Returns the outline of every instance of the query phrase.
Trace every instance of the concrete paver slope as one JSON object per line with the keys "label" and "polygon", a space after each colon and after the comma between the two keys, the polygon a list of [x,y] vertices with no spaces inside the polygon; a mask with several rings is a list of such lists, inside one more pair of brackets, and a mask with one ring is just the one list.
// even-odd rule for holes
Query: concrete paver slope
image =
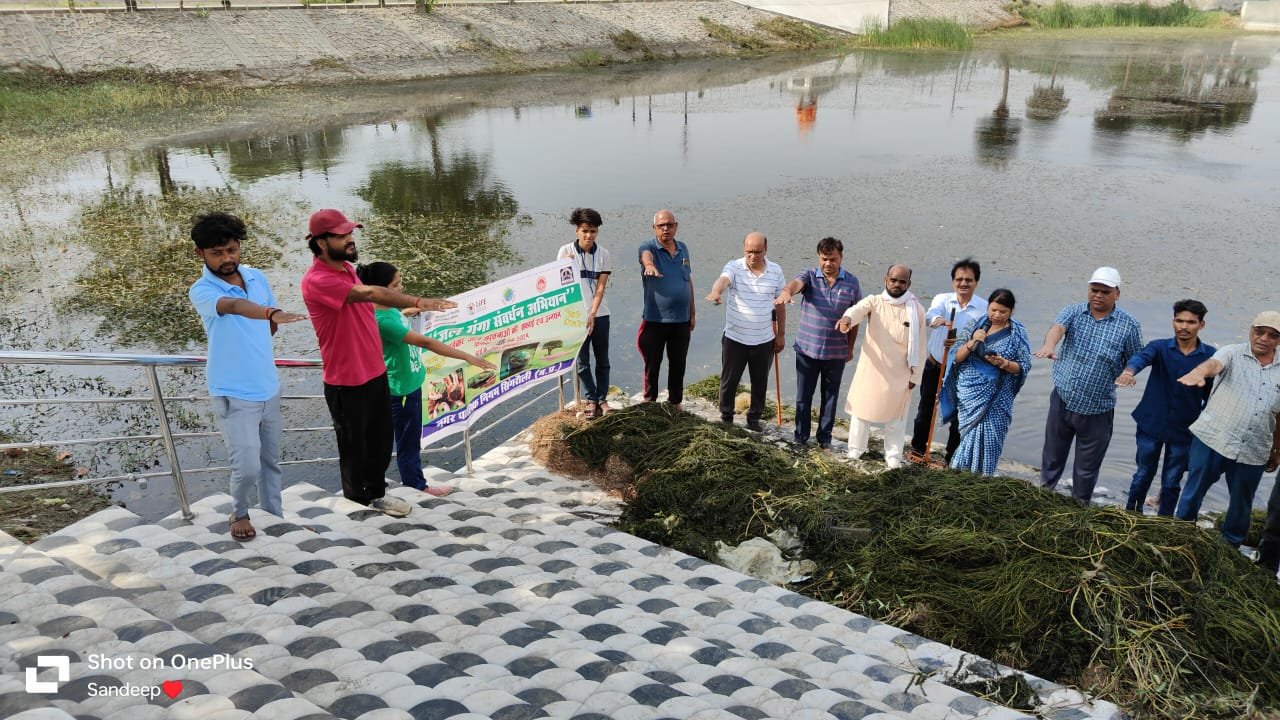
{"label": "concrete paver slope", "polygon": [[868,23],[875,22],[881,27],[888,27],[890,0],[735,0],[743,5],[856,34],[863,33]]}
{"label": "concrete paver slope", "polygon": [[[190,523],[174,516],[150,525],[121,507],[102,511],[28,547],[0,538],[0,716],[157,719],[164,717],[311,718],[499,718],[689,718],[935,718],[1005,720],[1027,717],[938,682],[958,666],[999,668],[965,653],[642,540],[597,521],[616,514],[617,505],[593,486],[552,474],[534,464],[519,439],[490,452],[465,476],[428,468],[430,482],[453,484],[459,491],[443,499],[399,486],[388,491],[414,505],[409,518],[391,518],[307,484],[286,489],[284,518],[255,513],[258,538],[241,544],[228,538],[229,497],[217,494],[196,502]],[[1040,716],[1060,720],[1117,717],[1115,708],[1035,678],[1028,679],[1046,701]],[[42,655],[68,655],[71,678],[54,695],[27,694],[21,676]],[[162,680],[182,683],[171,699],[94,693],[90,687],[149,686]],[[92,666],[94,657],[131,657],[161,670]],[[223,664],[193,672],[176,666],[178,656]]]}

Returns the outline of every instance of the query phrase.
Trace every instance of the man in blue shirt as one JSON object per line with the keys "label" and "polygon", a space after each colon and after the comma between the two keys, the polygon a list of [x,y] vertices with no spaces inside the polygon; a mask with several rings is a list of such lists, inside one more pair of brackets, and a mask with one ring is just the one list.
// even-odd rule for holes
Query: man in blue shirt
{"label": "man in blue shirt", "polygon": [[696,319],[689,250],[685,244],[675,240],[678,224],[672,213],[664,209],[655,214],[653,222],[654,238],[640,245],[638,255],[642,271],[643,301],[642,320],[638,334],[637,344],[642,355],[644,367],[643,399],[648,402],[656,401],[658,394],[658,382],[664,350],[669,363],[668,380],[668,402],[679,408],[683,398],[683,384],[687,353]]}
{"label": "man in blue shirt", "polygon": [[1157,514],[1167,517],[1173,516],[1181,489],[1182,478],[1187,469],[1191,440],[1190,426],[1199,415],[1211,391],[1211,379],[1203,389],[1179,384],[1178,379],[1212,357],[1217,348],[1201,342],[1197,337],[1205,324],[1206,306],[1197,300],[1185,299],[1173,304],[1173,337],[1151,341],[1129,361],[1125,369],[1115,381],[1118,387],[1136,386],[1136,375],[1149,365],[1151,373],[1142,398],[1132,414],[1136,424],[1136,469],[1130,488],[1125,509],[1141,513],[1164,448],[1164,462]]}
{"label": "man in blue shirt", "polygon": [[1101,266],[1090,279],[1087,302],[1068,306],[1060,312],[1035,357],[1055,360],[1052,373],[1055,388],[1051,394],[1042,459],[1041,481],[1044,488],[1053,489],[1062,475],[1073,441],[1075,446],[1072,496],[1082,504],[1090,503],[1100,467],[1112,435],[1115,400],[1115,381],[1131,357],[1142,349],[1140,326],[1134,318],[1115,306],[1120,294],[1121,276],[1115,268]]}
{"label": "man in blue shirt", "polygon": [[278,325],[307,319],[305,315],[290,313],[274,307],[276,300],[262,272],[240,263],[241,245],[246,236],[245,225],[238,217],[224,213],[212,213],[198,217],[191,231],[196,254],[204,263],[202,275],[189,289],[189,298],[202,319],[208,340],[207,384],[214,412],[228,452],[231,469],[230,491],[234,502],[229,525],[233,539],[248,540],[256,535],[248,514],[250,487],[257,487],[261,508],[278,516],[282,513],[279,444],[283,423],[280,407],[280,393],[271,342]]}

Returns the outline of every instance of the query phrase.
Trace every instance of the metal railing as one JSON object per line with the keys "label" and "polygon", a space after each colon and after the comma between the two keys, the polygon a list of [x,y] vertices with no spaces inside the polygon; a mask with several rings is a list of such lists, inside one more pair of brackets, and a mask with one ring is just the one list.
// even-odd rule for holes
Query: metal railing
{"label": "metal railing", "polygon": [[[209,401],[209,396],[165,396],[156,370],[161,367],[184,368],[205,366],[206,358],[196,356],[0,351],[0,365],[124,366],[142,368],[149,390],[148,397],[0,398],[0,406],[102,405],[125,404],[150,405],[157,425],[157,433],[0,443],[0,451],[133,442],[161,442],[169,466],[167,470],[138,472],[0,487],[0,494],[45,489],[90,485],[108,482],[138,481],[143,483],[152,478],[172,476],[181,512],[185,519],[193,519],[184,476],[230,471],[228,466],[183,468],[176,441],[220,436],[219,432],[177,432],[173,430],[167,403]],[[557,386],[542,392],[497,418],[485,417],[486,424],[478,430],[466,427],[462,439],[452,444],[433,448],[437,451],[450,451],[463,447],[467,471],[473,471],[472,440],[554,392],[558,392],[560,409],[565,407],[564,383],[567,372],[557,375]],[[277,368],[322,368],[321,361],[312,359],[275,359]],[[337,457],[281,461],[282,466],[337,462]],[[309,433],[332,430],[332,424],[327,426],[283,428],[283,433]],[[324,395],[281,395],[282,400],[306,400],[323,399]]]}

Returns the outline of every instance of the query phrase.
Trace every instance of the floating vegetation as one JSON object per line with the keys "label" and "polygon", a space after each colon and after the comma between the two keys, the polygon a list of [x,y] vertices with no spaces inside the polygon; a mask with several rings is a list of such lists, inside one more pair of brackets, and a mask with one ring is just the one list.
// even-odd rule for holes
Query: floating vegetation
{"label": "floating vegetation", "polygon": [[264,269],[280,260],[283,239],[269,231],[273,214],[228,190],[197,190],[166,183],[166,164],[161,164],[161,187],[169,190],[157,197],[132,189],[110,190],[82,212],[76,237],[96,255],[83,274],[76,278],[75,302],[70,305],[77,313],[88,310],[102,318],[98,333],[113,336],[112,347],[126,347],[137,344],[173,352],[205,341],[203,328],[187,297],[188,289],[200,272],[201,263],[194,255],[189,232],[194,216],[217,209],[233,213],[245,220],[249,237],[243,248],[242,263]]}
{"label": "floating vegetation", "polygon": [[401,271],[407,292],[436,296],[448,296],[487,284],[493,268],[518,261],[518,256],[505,240],[510,222],[518,212],[518,203],[504,185],[490,174],[486,158],[466,152],[444,157],[436,138],[444,119],[432,116],[424,122],[431,145],[429,166],[413,166],[395,163],[378,167],[356,193],[371,204],[377,215],[366,223],[361,250],[361,262],[380,260],[394,263]]}
{"label": "floating vegetation", "polygon": [[1166,5],[1154,6],[1146,2],[1109,4],[1078,5],[1059,0],[1050,5],[1015,4],[1010,8],[1033,25],[1049,28],[1135,27],[1208,27],[1222,25],[1226,17],[1224,13],[1202,11],[1191,7],[1181,0]]}
{"label": "floating vegetation", "polygon": [[886,27],[877,21],[868,22],[864,27],[863,36],[863,46],[878,48],[944,49],[969,49],[973,43],[973,36],[970,30],[956,21],[947,19],[913,18],[903,18]]}
{"label": "floating vegetation", "polygon": [[1132,514],[1117,508],[1091,508],[1017,480],[914,468],[864,475],[819,453],[796,455],[750,439],[742,431],[713,424],[652,402],[624,409],[590,422],[546,420],[536,440],[542,451],[599,473],[634,476],[620,524],[624,530],[705,559],[714,559],[714,541],[732,544],[782,528],[795,532],[820,570],[798,591],[1054,681],[1078,686],[1124,706],[1137,718],[1190,718],[1274,717],[1280,698],[1280,587],[1217,537],[1189,523]]}

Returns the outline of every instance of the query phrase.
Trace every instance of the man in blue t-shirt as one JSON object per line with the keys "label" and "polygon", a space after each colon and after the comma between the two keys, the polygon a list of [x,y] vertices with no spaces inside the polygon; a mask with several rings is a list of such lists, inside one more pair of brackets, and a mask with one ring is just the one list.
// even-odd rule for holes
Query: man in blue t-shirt
{"label": "man in blue t-shirt", "polygon": [[666,209],[656,212],[653,221],[654,238],[639,245],[638,256],[642,271],[643,301],[642,320],[638,334],[637,344],[642,355],[644,367],[643,399],[648,402],[657,401],[659,376],[664,351],[669,362],[668,381],[668,402],[679,408],[683,398],[683,384],[687,353],[696,319],[689,250],[685,244],[675,240],[678,224],[673,214]]}
{"label": "man in blue t-shirt", "polygon": [[1164,459],[1157,513],[1161,516],[1173,517],[1181,489],[1182,478],[1187,469],[1192,436],[1188,427],[1197,419],[1211,391],[1211,379],[1203,388],[1183,386],[1177,380],[1214,355],[1216,348],[1200,341],[1198,335],[1205,325],[1206,306],[1197,300],[1185,299],[1173,304],[1173,337],[1153,340],[1129,360],[1125,369],[1115,381],[1118,387],[1133,387],[1136,383],[1136,374],[1148,366],[1152,369],[1142,398],[1132,414],[1136,424],[1136,471],[1131,482],[1126,509],[1141,513],[1163,449]]}
{"label": "man in blue t-shirt", "polygon": [[280,392],[271,342],[278,325],[304,320],[308,316],[289,312],[274,307],[276,300],[262,272],[240,263],[241,245],[246,235],[245,224],[233,215],[215,212],[197,218],[190,234],[204,266],[201,277],[190,287],[189,298],[202,319],[208,340],[207,384],[213,409],[228,452],[231,469],[230,490],[233,500],[229,531],[235,540],[249,540],[256,534],[248,515],[250,487],[257,487],[261,508],[277,516],[282,513],[279,444],[283,424],[280,407]]}

